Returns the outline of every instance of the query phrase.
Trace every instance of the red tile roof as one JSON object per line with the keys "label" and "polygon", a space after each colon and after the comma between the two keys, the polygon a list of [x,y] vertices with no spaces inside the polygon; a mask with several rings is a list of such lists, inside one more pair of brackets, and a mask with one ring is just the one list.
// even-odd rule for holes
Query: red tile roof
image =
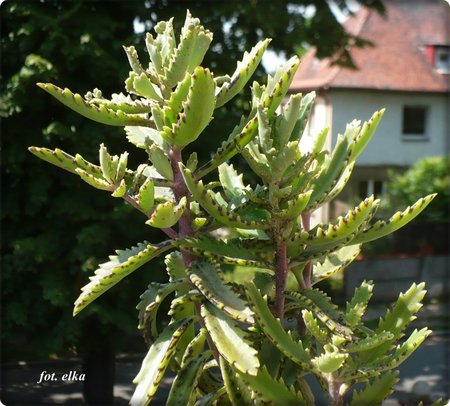
{"label": "red tile roof", "polygon": [[427,92],[450,92],[450,75],[437,72],[427,58],[425,51],[426,45],[450,45],[450,6],[443,0],[385,0],[386,16],[380,16],[375,10],[361,9],[344,24],[349,33],[357,35],[374,43],[376,47],[353,48],[350,52],[358,70],[331,65],[329,58],[321,61],[316,59],[314,49],[305,55],[291,86],[293,90],[305,91],[332,88],[348,88]]}

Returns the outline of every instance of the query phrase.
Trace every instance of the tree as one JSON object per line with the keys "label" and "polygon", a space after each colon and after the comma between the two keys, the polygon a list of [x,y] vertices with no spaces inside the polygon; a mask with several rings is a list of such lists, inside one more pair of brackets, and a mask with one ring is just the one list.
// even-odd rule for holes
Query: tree
{"label": "tree", "polygon": [[387,196],[390,208],[396,208],[400,206],[410,204],[418,197],[431,190],[436,192],[437,196],[424,215],[417,220],[424,223],[437,222],[442,222],[444,223],[449,221],[450,199],[450,156],[441,156],[439,157],[428,157],[420,159],[410,168],[403,173],[391,171],[387,185]]}

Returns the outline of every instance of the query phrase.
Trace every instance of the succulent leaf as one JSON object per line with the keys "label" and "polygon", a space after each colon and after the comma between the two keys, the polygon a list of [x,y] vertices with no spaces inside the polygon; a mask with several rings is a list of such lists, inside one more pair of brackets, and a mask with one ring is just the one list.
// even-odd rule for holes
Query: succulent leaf
{"label": "succulent leaf", "polygon": [[277,380],[271,376],[265,367],[258,370],[256,375],[251,375],[247,373],[238,372],[239,377],[253,390],[259,394],[266,402],[270,402],[271,404],[286,405],[306,405],[306,402],[300,392],[296,392],[293,386],[289,387],[282,379]]}
{"label": "succulent leaf", "polygon": [[151,143],[147,150],[150,160],[155,168],[164,178],[172,181],[174,177],[173,171],[170,159],[164,151],[159,146],[154,143]]}
{"label": "succulent leaf", "polygon": [[82,180],[83,180],[90,185],[97,189],[108,191],[112,191],[115,187],[108,182],[100,178],[96,177],[92,175],[80,168],[76,168],[75,173],[79,175]]}
{"label": "succulent leaf", "polygon": [[50,83],[37,83],[38,86],[49,93],[59,101],[76,112],[92,120],[103,124],[115,126],[136,126],[153,127],[153,122],[139,114],[128,114],[119,110],[115,111],[103,105],[100,106],[90,103],[77,93],[73,94],[69,89],[62,89]]}
{"label": "succulent leaf", "polygon": [[342,248],[328,255],[321,261],[316,261],[313,266],[312,285],[316,284],[320,281],[324,280],[346,268],[359,254],[361,249],[361,245],[350,245]]}
{"label": "succulent leaf", "polygon": [[249,389],[239,376],[221,356],[220,361],[220,367],[224,384],[228,397],[230,401],[233,406],[250,406],[254,404],[251,397],[251,393]]}
{"label": "succulent leaf", "polygon": [[263,229],[269,227],[269,223],[264,221],[257,221],[247,220],[238,215],[228,211],[226,207],[217,202],[215,195],[211,190],[205,188],[202,181],[197,182],[194,178],[190,170],[185,167],[181,164],[180,166],[183,177],[187,186],[194,197],[208,213],[218,221],[228,226],[246,229]]}
{"label": "succulent leaf", "polygon": [[187,205],[187,200],[184,196],[180,199],[179,203],[175,205],[173,201],[167,201],[163,203],[158,204],[155,208],[149,219],[145,223],[153,227],[160,228],[169,228],[176,224],[183,214],[186,209]]}
{"label": "succulent leaf", "polygon": [[407,207],[404,211],[395,213],[391,218],[386,221],[380,220],[371,226],[367,228],[360,234],[353,239],[352,243],[356,244],[365,243],[380,238],[393,232],[404,226],[416,217],[419,213],[423,211],[434,198],[437,194],[431,194],[421,198],[411,206]]}
{"label": "succulent leaf", "polygon": [[280,350],[284,355],[305,369],[310,369],[308,351],[304,349],[301,341],[295,341],[292,336],[285,331],[280,323],[280,321],[273,316],[271,311],[256,287],[252,282],[247,285],[247,295],[254,311],[254,316],[261,327],[267,336],[272,342],[274,346]]}
{"label": "succulent leaf", "polygon": [[204,364],[211,355],[212,351],[207,351],[194,357],[178,371],[176,376],[172,384],[166,403],[167,406],[192,405],[196,395],[196,389],[199,376],[202,372],[202,368]]}
{"label": "succulent leaf", "polygon": [[155,394],[161,380],[178,343],[185,330],[191,323],[194,319],[190,318],[175,322],[166,327],[151,347],[143,361],[141,368],[133,382],[137,385],[134,393],[130,401],[130,405],[148,405]]}
{"label": "succulent leaf", "polygon": [[265,268],[268,266],[263,263],[259,257],[251,252],[251,251],[232,241],[221,241],[205,236],[197,238],[186,238],[176,242],[182,249],[191,252],[196,255],[205,257],[221,263],[235,265],[248,266],[260,268]]}
{"label": "succulent leaf", "polygon": [[82,292],[75,302],[74,315],[77,314],[89,304],[116,284],[125,277],[158,255],[166,251],[172,247],[172,241],[168,241],[155,245],[145,243],[141,243],[136,246],[126,250],[117,250],[117,255],[111,256],[109,261],[100,265],[96,271],[94,276],[90,277],[91,281],[82,288]]}
{"label": "succulent leaf", "polygon": [[216,108],[220,107],[226,103],[239,93],[243,88],[253,74],[260,62],[265,51],[270,43],[269,38],[263,41],[260,41],[254,46],[250,52],[245,52],[242,60],[237,63],[237,68],[231,77],[230,81],[226,82],[220,87],[216,93]]}
{"label": "succulent leaf", "polygon": [[176,122],[171,127],[167,127],[162,136],[166,139],[170,139],[172,144],[181,149],[198,138],[200,134],[209,123],[212,118],[215,100],[214,98],[215,84],[212,76],[209,70],[199,67],[193,72],[188,95],[183,104],[183,110],[179,115]]}
{"label": "succulent leaf", "polygon": [[152,177],[148,177],[145,181],[141,186],[137,195],[136,196],[136,201],[139,206],[143,212],[149,215],[153,207],[154,203],[154,183]]}
{"label": "succulent leaf", "polygon": [[344,353],[334,352],[326,352],[316,357],[311,360],[312,364],[322,373],[330,373],[334,372],[340,368],[348,357],[348,354]]}
{"label": "succulent leaf", "polygon": [[254,320],[253,313],[246,302],[242,299],[224,282],[219,266],[210,262],[202,260],[195,260],[187,270],[191,281],[202,293],[210,302],[229,316],[238,321],[253,324]]}
{"label": "succulent leaf", "polygon": [[369,282],[363,281],[360,287],[357,287],[353,296],[350,302],[347,302],[345,314],[344,316],[347,323],[351,326],[355,326],[360,323],[361,319],[364,314],[369,301],[372,296],[373,287],[374,287],[373,283],[370,280]]}
{"label": "succulent leaf", "polygon": [[230,159],[243,149],[257,134],[257,118],[254,117],[242,126],[238,126],[233,132],[227,141],[223,142],[221,146],[216,151],[212,156],[211,160],[209,161],[195,172],[196,178],[200,179],[226,161]]}
{"label": "succulent leaf", "polygon": [[187,13],[185,23],[182,29],[180,40],[177,48],[175,48],[165,71],[165,76],[164,80],[167,87],[172,88],[183,78],[186,72],[191,73],[201,63],[212,40],[212,33],[203,27],[198,19],[192,17],[189,11]]}
{"label": "succulent leaf", "polygon": [[164,141],[159,132],[155,129],[146,127],[134,126],[126,126],[125,129],[127,136],[128,141],[133,144],[138,148],[147,149],[148,145],[147,139],[164,148],[165,141]]}
{"label": "succulent leaf", "polygon": [[221,311],[211,304],[203,303],[201,310],[201,314],[211,338],[220,354],[227,362],[241,372],[251,375],[256,375],[260,364],[257,356],[257,352],[250,344],[246,338],[246,332],[233,320],[227,316]]}
{"label": "succulent leaf", "polygon": [[364,404],[371,405],[381,405],[382,401],[388,397],[393,391],[393,386],[399,381],[398,375],[399,375],[398,371],[391,371],[386,373],[385,373],[380,376],[375,378],[371,381],[366,383],[364,388],[359,391],[354,391],[352,399],[350,406],[359,406]]}

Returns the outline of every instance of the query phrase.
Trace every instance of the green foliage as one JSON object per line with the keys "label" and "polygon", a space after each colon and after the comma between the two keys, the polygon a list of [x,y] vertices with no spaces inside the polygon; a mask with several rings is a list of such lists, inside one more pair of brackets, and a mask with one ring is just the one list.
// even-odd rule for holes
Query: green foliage
{"label": "green foliage", "polygon": [[[250,77],[267,42],[260,43],[243,58],[230,78],[217,79],[208,69],[200,66],[212,35],[188,12],[177,46],[172,20],[159,23],[155,26],[156,38],[147,35],[150,63],[142,65],[133,46],[126,49],[132,71],[126,85],[127,92],[144,97],[151,110],[139,114],[146,124],[123,122],[129,141],[146,151],[149,159],[133,170],[127,168],[127,154],[112,157],[104,146],[100,146],[99,167],[61,152],[30,147],[31,152],[60,167],[77,174],[92,186],[112,192],[145,215],[147,224],[162,230],[169,239],[157,244],[144,243],[110,257],[110,261],[100,266],[75,303],[75,315],[111,287],[158,255],[172,249],[178,250],[165,255],[169,282],[164,284],[151,283],[138,304],[140,326],[151,346],[134,381],[137,385],[131,404],[149,404],[169,364],[177,373],[167,403],[206,404],[222,398],[224,402],[258,404],[314,404],[314,399],[304,376],[314,374],[334,404],[341,404],[344,396],[357,382],[367,382],[366,387],[354,395],[353,401],[381,402],[391,391],[397,377],[391,371],[408,358],[431,332],[426,328],[413,332],[401,343],[409,324],[415,317],[425,293],[424,284],[414,285],[400,297],[374,331],[364,324],[363,317],[372,293],[373,284],[364,281],[343,312],[313,284],[344,268],[356,257],[362,243],[382,237],[405,225],[421,212],[436,195],[430,194],[388,220],[371,223],[380,203],[370,196],[344,216],[310,229],[310,213],[335,197],[347,182],[356,158],[370,141],[383,114],[381,109],[362,125],[357,121],[350,122],[333,151],[322,151],[326,131],[321,132],[312,151],[303,151],[300,142],[314,95],[293,95],[285,108],[280,107],[299,63],[298,57],[292,58],[268,77],[266,84],[253,83],[251,108],[210,161],[198,169],[195,154],[184,165],[182,153],[203,134],[215,109],[236,94]],[[223,274],[224,265],[257,269],[269,276],[264,296],[258,285],[251,280]],[[239,153],[245,159],[257,179],[253,186],[244,184],[242,173],[224,161]],[[170,301],[170,324],[159,334],[156,324],[157,310],[165,300]],[[111,119],[110,110],[100,109],[88,118],[103,122]],[[218,168],[219,180],[208,182],[201,178]],[[119,116],[126,113],[118,104],[114,111]]]}
{"label": "green foliage", "polygon": [[450,197],[450,156],[444,156],[442,157],[432,157],[424,158],[416,162],[412,167],[402,174],[391,172],[389,181],[386,188],[387,192],[388,206],[394,208],[407,205],[412,203],[420,197],[432,192],[437,193],[437,196],[431,204],[429,208],[417,221],[424,222],[447,222],[449,217]]}

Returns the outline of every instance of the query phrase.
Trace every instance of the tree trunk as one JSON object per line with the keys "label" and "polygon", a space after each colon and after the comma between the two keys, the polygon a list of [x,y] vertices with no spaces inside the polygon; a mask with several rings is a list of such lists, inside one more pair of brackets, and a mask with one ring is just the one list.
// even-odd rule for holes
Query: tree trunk
{"label": "tree trunk", "polygon": [[113,394],[115,375],[115,354],[111,347],[103,342],[99,347],[90,350],[85,356],[83,360],[83,372],[85,376],[83,391],[84,398],[87,404],[92,405],[112,405],[114,402],[114,394]]}

